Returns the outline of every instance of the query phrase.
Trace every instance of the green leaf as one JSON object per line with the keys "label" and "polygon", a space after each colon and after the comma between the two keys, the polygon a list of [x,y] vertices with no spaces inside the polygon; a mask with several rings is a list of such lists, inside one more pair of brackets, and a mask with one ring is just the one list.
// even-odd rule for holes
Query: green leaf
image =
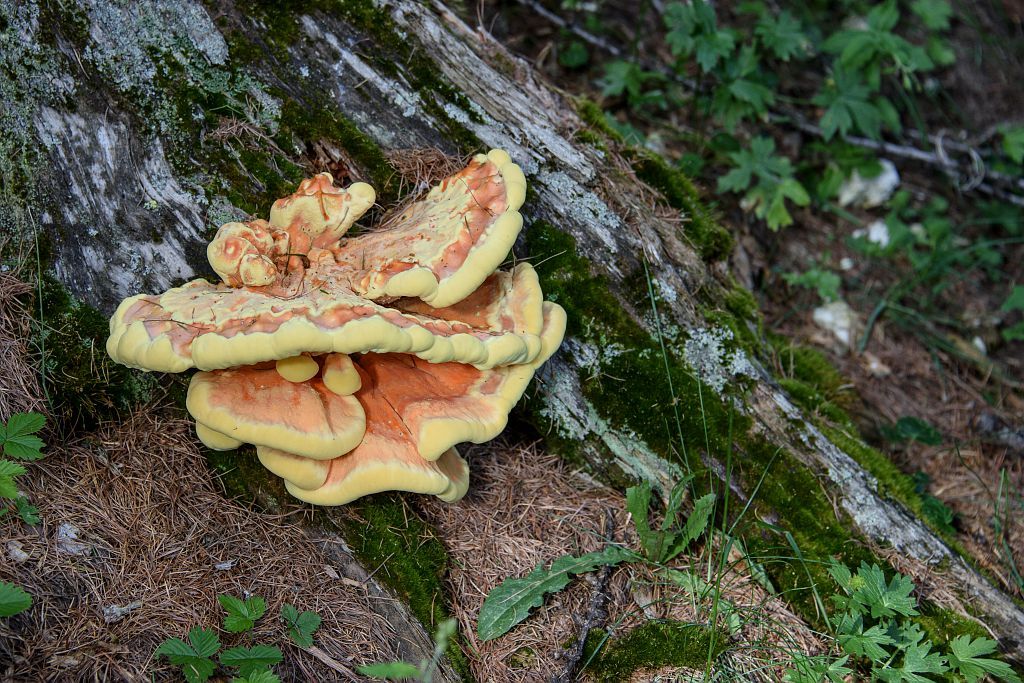
{"label": "green leaf", "polygon": [[216,667],[215,663],[210,658],[216,653],[220,646],[218,635],[213,631],[208,631],[195,626],[188,634],[189,644],[178,638],[171,638],[163,641],[154,653],[154,656],[166,656],[172,664],[181,666],[184,677],[188,683],[202,683],[209,679]]}
{"label": "green leaf", "polygon": [[914,589],[914,583],[907,577],[897,573],[887,584],[883,570],[876,565],[869,566],[863,561],[855,578],[859,579],[861,584],[853,593],[853,597],[863,603],[868,609],[872,617],[877,618],[899,615],[906,616],[914,616],[918,614],[915,608],[917,603],[911,595]]}
{"label": "green leaf", "polygon": [[1014,162],[1018,164],[1024,163],[1024,126],[1008,127],[1002,127],[1001,131],[1003,136],[1002,145],[1004,153]]}
{"label": "green leaf", "polygon": [[945,30],[949,28],[953,10],[948,0],[915,0],[911,5],[911,10],[920,17],[925,26],[932,30]]}
{"label": "green leaf", "polygon": [[933,683],[933,679],[920,675],[931,673],[943,673],[948,670],[945,657],[939,653],[930,653],[932,645],[930,641],[912,644],[904,649],[902,665],[895,669],[879,671],[882,680],[910,683]]}
{"label": "green leaf", "polygon": [[1006,341],[1024,341],[1024,322],[1020,322],[1001,331],[1001,334]]}
{"label": "green leaf", "polygon": [[899,20],[899,11],[895,0],[886,0],[886,2],[875,6],[868,14],[866,18],[868,24],[871,29],[881,32],[886,32],[890,31],[895,27]]}
{"label": "green leaf", "polygon": [[648,558],[655,560],[660,552],[660,544],[663,534],[657,534],[652,531],[649,524],[649,509],[652,491],[650,482],[644,480],[639,485],[628,488],[626,492],[626,506],[632,517],[642,549]]}
{"label": "green leaf", "polygon": [[263,669],[254,671],[248,675],[239,677],[233,677],[230,683],[280,683],[280,678],[270,670]]}
{"label": "green leaf", "polygon": [[233,596],[227,595],[218,595],[218,600],[227,613],[223,623],[224,627],[228,632],[237,633],[247,631],[253,628],[257,620],[262,617],[266,610],[265,600],[257,596],[253,596],[244,601]]}
{"label": "green leaf", "polygon": [[561,65],[567,68],[573,69],[581,67],[588,63],[590,56],[585,44],[581,41],[577,40],[573,40],[559,53],[558,60]]}
{"label": "green leaf", "polygon": [[0,460],[0,498],[15,499],[21,494],[14,479],[26,472],[25,468],[20,464],[7,460]]}
{"label": "green leaf", "polygon": [[896,641],[890,636],[884,623],[876,624],[865,630],[862,615],[847,612],[838,622],[836,630],[838,635],[837,640],[842,650],[850,655],[866,657],[873,661],[884,661],[890,656],[890,652],[885,649],[886,646],[896,645]]}
{"label": "green leaf", "polygon": [[675,538],[662,559],[663,564],[669,562],[685,550],[688,545],[704,533],[707,529],[710,516],[713,511],[716,497],[714,493],[708,493],[694,503],[694,509],[688,518],[680,534]]}
{"label": "green leaf", "polygon": [[416,666],[410,663],[404,662],[390,662],[362,666],[358,667],[358,672],[365,676],[388,680],[409,680],[418,678],[420,674],[420,669]]}
{"label": "green leaf", "polygon": [[999,309],[1003,312],[1024,311],[1024,285],[1015,285],[1010,294]]}
{"label": "green leaf", "polygon": [[803,32],[800,22],[789,11],[782,11],[776,19],[767,14],[762,15],[755,29],[755,34],[762,42],[778,59],[785,61],[806,51],[809,41],[807,37]]}
{"label": "green leaf", "polygon": [[541,605],[546,594],[563,589],[569,582],[571,575],[589,572],[606,565],[615,565],[625,560],[636,558],[635,553],[618,546],[608,546],[602,550],[586,554],[580,557],[566,556],[556,559],[547,570],[540,564],[526,577],[518,579],[507,579],[488,594],[480,611],[477,629],[479,637],[483,640],[491,640],[504,634],[528,616],[530,610]]}
{"label": "green leaf", "polygon": [[251,647],[235,647],[224,651],[220,656],[221,664],[228,667],[237,667],[242,676],[248,676],[258,670],[265,670],[269,667],[279,663],[283,660],[282,652],[278,648],[265,645],[255,645]]}
{"label": "green leaf", "polygon": [[313,634],[319,627],[321,623],[321,616],[308,610],[300,613],[294,605],[284,604],[281,609],[281,617],[288,627],[290,637],[298,645],[303,648],[310,648],[313,643]]}
{"label": "green leaf", "polygon": [[996,641],[985,638],[972,639],[969,635],[960,635],[951,640],[949,644],[949,663],[952,669],[965,678],[968,683],[975,683],[986,675],[990,675],[1001,680],[1016,683],[1021,683],[1021,679],[1007,663],[983,656],[995,653],[998,645]]}
{"label": "green leaf", "polygon": [[22,521],[30,525],[37,525],[41,522],[38,512],[38,508],[30,503],[28,499],[25,495],[21,494],[14,499],[17,512]]}
{"label": "green leaf", "polygon": [[895,425],[883,427],[881,431],[883,436],[892,441],[898,443],[913,441],[927,445],[940,445],[943,440],[942,435],[931,425],[927,421],[911,416],[905,416],[898,419]]}
{"label": "green leaf", "polygon": [[826,303],[837,301],[840,297],[841,278],[835,272],[819,268],[813,268],[803,273],[783,273],[783,280],[793,286],[808,288],[815,290],[820,299]]}
{"label": "green leaf", "polygon": [[11,583],[0,581],[0,617],[9,617],[24,611],[31,607],[32,599],[30,595],[20,587]]}
{"label": "green leaf", "polygon": [[836,135],[846,136],[855,126],[869,138],[879,139],[882,116],[880,110],[870,101],[871,95],[870,89],[854,75],[846,71],[835,71],[834,78],[827,82],[826,87],[813,98],[813,103],[826,108],[819,122],[826,140],[830,139]]}
{"label": "green leaf", "polygon": [[732,52],[735,46],[735,40],[732,34],[726,31],[719,31],[698,37],[695,42],[696,48],[696,59],[698,64],[705,73],[711,72],[721,59],[728,57]]}
{"label": "green leaf", "polygon": [[9,419],[5,427],[0,424],[0,442],[3,446],[3,453],[9,457],[25,460],[37,460],[43,457],[41,450],[45,444],[40,438],[33,434],[38,431],[45,425],[45,416],[38,413],[14,413]]}

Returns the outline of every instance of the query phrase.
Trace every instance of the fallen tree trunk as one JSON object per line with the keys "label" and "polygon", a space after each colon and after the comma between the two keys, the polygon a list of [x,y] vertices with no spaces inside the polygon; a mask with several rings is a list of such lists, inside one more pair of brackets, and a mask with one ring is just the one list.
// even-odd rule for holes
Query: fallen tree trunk
{"label": "fallen tree trunk", "polygon": [[546,292],[569,312],[569,334],[563,350],[544,367],[522,413],[556,450],[613,483],[645,478],[666,486],[688,471],[715,475],[743,504],[750,501],[749,523],[741,527],[750,555],[789,555],[766,569],[810,620],[816,618],[806,582],[827,577],[818,561],[877,562],[890,550],[918,569],[918,583],[953,588],[963,613],[985,624],[1013,660],[1024,661],[1024,612],[918,515],[921,502],[887,483],[900,475],[883,457],[862,444],[848,420],[815,418],[805,395],[799,408],[770,372],[771,346],[760,332],[754,300],[728,274],[730,235],[711,218],[687,179],[650,153],[622,143],[587,102],[573,102],[535,77],[529,66],[439,3],[396,2],[220,3],[210,8],[189,0],[121,6],[101,0],[80,5],[4,6],[8,31],[25,40],[3,56],[13,77],[4,87],[5,195],[13,209],[5,231],[24,240],[38,228],[45,237],[38,253],[72,295],[108,315],[125,295],[157,291],[205,272],[205,237],[222,222],[246,214],[260,215],[313,168],[376,184],[382,203],[411,193],[409,150],[436,150],[456,156],[500,146],[522,166],[531,188],[523,211],[527,225],[515,253],[536,263]]}

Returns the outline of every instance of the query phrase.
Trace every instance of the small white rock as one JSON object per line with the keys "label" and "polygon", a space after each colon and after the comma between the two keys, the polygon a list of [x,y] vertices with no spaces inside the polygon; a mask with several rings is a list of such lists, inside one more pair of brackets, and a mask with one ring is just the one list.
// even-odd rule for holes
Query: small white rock
{"label": "small white rock", "polygon": [[16,563],[22,563],[29,559],[30,555],[23,550],[23,545],[18,541],[12,540],[7,543],[8,556]]}
{"label": "small white rock", "polygon": [[871,375],[881,378],[891,375],[891,368],[877,357],[869,351],[865,351],[862,356],[863,363]]}
{"label": "small white rock", "polygon": [[816,308],[813,312],[813,320],[820,327],[829,332],[846,348],[852,347],[857,335],[860,324],[855,311],[844,301],[839,300]]}
{"label": "small white rock", "polygon": [[851,235],[856,238],[865,238],[870,242],[884,248],[890,243],[890,235],[888,227],[885,221],[881,220],[876,220],[865,228],[856,229]]}
{"label": "small white rock", "polygon": [[142,606],[142,601],[134,601],[125,606],[115,605],[104,606],[102,610],[105,623],[114,623],[121,620],[132,611]]}
{"label": "small white rock", "polygon": [[843,257],[840,261],[839,265],[841,270],[846,271],[852,270],[855,266],[855,263],[852,258],[848,257]]}
{"label": "small white rock", "polygon": [[60,525],[57,531],[57,551],[72,555],[85,555],[90,552],[90,548],[88,544],[79,541],[79,530],[72,524],[65,522]]}
{"label": "small white rock", "polygon": [[972,340],[972,344],[982,355],[987,355],[987,347],[983,339],[979,336],[974,336]]}
{"label": "small white rock", "polygon": [[894,164],[890,160],[883,159],[879,161],[883,170],[876,176],[868,179],[862,178],[858,171],[854,170],[851,175],[841,186],[839,192],[839,204],[844,207],[852,204],[864,208],[873,208],[881,205],[889,199],[899,184],[900,180],[899,174]]}
{"label": "small white rock", "polygon": [[234,559],[225,561],[219,562],[214,565],[215,570],[220,571],[227,571],[233,568],[238,561]]}

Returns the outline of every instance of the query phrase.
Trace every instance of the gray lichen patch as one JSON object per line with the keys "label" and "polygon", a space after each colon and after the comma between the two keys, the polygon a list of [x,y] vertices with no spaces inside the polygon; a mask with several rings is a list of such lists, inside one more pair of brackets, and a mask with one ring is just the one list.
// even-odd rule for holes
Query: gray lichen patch
{"label": "gray lichen patch", "polygon": [[730,344],[735,340],[731,330],[724,328],[715,329],[699,328],[692,331],[684,344],[683,351],[684,359],[693,369],[698,379],[706,384],[718,393],[722,393],[729,382],[739,377],[756,377],[758,373],[746,354],[742,349],[729,349]]}

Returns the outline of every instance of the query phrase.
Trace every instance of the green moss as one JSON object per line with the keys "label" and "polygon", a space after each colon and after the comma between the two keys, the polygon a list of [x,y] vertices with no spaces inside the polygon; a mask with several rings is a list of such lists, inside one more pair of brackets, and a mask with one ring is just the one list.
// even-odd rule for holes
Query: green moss
{"label": "green moss", "polygon": [[593,129],[599,132],[615,143],[626,144],[625,138],[609,124],[605,116],[604,112],[598,104],[591,100],[586,98],[576,98],[575,103],[577,113],[584,122]]}
{"label": "green moss", "polygon": [[683,212],[685,220],[684,234],[696,248],[705,261],[725,260],[731,252],[733,245],[733,237],[709,215],[692,181],[681,171],[671,166],[658,155],[647,150],[634,148],[629,156],[634,170],[639,178],[652,187],[660,191],[669,205]]}
{"label": "green moss", "polygon": [[721,655],[726,649],[726,637],[703,625],[668,621],[650,621],[609,642],[606,633],[599,629],[592,630],[588,635],[583,661],[587,662],[586,671],[594,676],[595,680],[602,682],[615,682],[628,680],[633,672],[644,669],[653,669],[671,666],[702,670]]}
{"label": "green moss", "polygon": [[155,376],[114,363],[106,353],[105,346],[109,331],[108,319],[94,308],[74,298],[63,285],[50,276],[43,276],[40,291],[41,299],[33,304],[32,311],[41,312],[42,322],[34,326],[33,343],[40,355],[45,389],[53,411],[67,418],[67,423],[89,428],[107,418],[151,399],[159,384]]}

